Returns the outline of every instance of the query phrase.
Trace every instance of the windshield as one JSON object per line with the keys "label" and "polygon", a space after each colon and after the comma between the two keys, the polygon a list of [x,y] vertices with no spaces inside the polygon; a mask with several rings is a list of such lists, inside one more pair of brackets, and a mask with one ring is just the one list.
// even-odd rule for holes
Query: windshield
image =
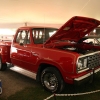
{"label": "windshield", "polygon": [[31,30],[33,31],[32,32],[35,45],[36,44],[41,44],[45,42],[47,41],[45,40],[47,40],[59,29],[53,28],[35,28]]}

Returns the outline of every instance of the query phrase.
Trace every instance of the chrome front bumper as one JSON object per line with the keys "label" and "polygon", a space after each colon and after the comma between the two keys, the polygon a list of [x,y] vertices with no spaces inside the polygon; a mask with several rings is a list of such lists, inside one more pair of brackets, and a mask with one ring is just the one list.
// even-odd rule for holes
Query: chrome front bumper
{"label": "chrome front bumper", "polygon": [[93,74],[99,72],[100,70],[100,68],[97,69],[86,74],[80,77],[74,79],[74,83],[76,84],[80,84],[84,82],[89,80],[89,79],[93,78]]}

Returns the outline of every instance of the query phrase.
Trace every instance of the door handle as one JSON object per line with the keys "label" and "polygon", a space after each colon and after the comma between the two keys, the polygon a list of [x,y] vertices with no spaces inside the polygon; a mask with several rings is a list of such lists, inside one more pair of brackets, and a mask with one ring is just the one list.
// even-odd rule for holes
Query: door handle
{"label": "door handle", "polygon": [[27,47],[27,45],[24,45],[24,47]]}
{"label": "door handle", "polygon": [[37,56],[39,55],[34,52],[32,52],[32,55]]}

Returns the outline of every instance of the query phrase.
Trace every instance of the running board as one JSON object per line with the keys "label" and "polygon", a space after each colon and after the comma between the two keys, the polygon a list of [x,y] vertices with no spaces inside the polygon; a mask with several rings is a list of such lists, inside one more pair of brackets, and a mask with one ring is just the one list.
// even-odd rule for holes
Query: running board
{"label": "running board", "polygon": [[36,74],[27,70],[24,69],[17,66],[13,66],[15,67],[11,67],[10,70],[12,70],[26,76],[32,78],[32,79],[36,79]]}

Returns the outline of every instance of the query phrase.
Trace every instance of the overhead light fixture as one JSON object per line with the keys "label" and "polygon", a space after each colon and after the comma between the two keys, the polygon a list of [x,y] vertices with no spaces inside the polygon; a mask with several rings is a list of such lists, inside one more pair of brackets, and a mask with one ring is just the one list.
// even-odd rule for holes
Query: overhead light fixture
{"label": "overhead light fixture", "polygon": [[96,29],[95,30],[94,28],[93,33],[96,33]]}

